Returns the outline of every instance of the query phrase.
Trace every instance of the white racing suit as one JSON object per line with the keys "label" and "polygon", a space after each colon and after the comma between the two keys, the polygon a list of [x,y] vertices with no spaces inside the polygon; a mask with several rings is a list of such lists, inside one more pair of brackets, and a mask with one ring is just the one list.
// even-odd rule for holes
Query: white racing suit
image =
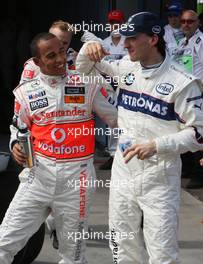
{"label": "white racing suit", "polygon": [[[77,57],[76,67],[79,71],[88,74],[96,74],[95,68],[99,71],[108,75],[120,77],[118,101],[118,127],[124,130],[120,137],[113,165],[111,182],[109,206],[109,222],[111,237],[110,245],[113,255],[113,264],[137,264],[143,262],[142,254],[143,250],[143,236],[149,256],[149,264],[171,264],[179,263],[177,237],[178,217],[180,198],[180,181],[181,167],[180,154],[189,151],[196,151],[203,147],[203,114],[202,107],[203,99],[198,80],[183,71],[178,64],[174,63],[167,57],[160,67],[150,70],[143,70],[139,62],[132,62],[126,57],[115,63],[103,62],[94,64],[84,55],[84,46]],[[156,141],[157,153],[148,159],[140,160],[135,157],[126,164],[122,156],[123,144],[144,143],[152,140]],[[142,214],[143,216],[143,234],[141,227]]]}
{"label": "white racing suit", "polygon": [[[22,72],[20,80],[20,84],[25,83],[23,82],[29,81],[35,78],[39,75],[40,71],[40,68],[34,63],[33,58],[29,58],[24,64],[24,68]],[[71,48],[70,47],[67,51],[67,70],[70,70],[75,69],[75,51]],[[52,216],[51,211],[48,217],[47,216],[46,225],[51,235],[54,229],[56,229],[55,227],[53,215]],[[28,174],[23,173],[19,175],[19,179],[21,182],[27,180],[27,178],[26,178]]]}
{"label": "white racing suit", "polygon": [[[49,77],[40,73],[37,78],[19,86],[14,90],[15,100],[15,115],[20,119],[27,124],[33,137],[36,164],[33,168],[24,170],[24,173],[28,173],[28,180],[21,183],[11,203],[0,228],[0,264],[10,264],[14,256],[20,249],[24,247],[29,238],[37,231],[48,215],[51,209],[54,217],[57,235],[59,242],[59,252],[63,258],[60,263],[69,264],[83,264],[87,263],[85,256],[85,242],[83,238],[83,233],[87,231],[87,223],[89,207],[91,196],[94,190],[95,173],[93,164],[94,144],[94,123],[92,111],[98,113],[101,118],[111,126],[114,127],[117,121],[117,110],[105,100],[101,93],[95,90],[97,84],[84,84],[78,80],[78,75],[69,74],[65,77]],[[11,145],[16,139],[16,128],[11,125]]]}

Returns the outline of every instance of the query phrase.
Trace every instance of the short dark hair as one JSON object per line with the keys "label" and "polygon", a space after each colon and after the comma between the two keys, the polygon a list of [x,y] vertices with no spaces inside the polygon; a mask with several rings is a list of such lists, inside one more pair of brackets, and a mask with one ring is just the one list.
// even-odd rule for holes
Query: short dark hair
{"label": "short dark hair", "polygon": [[166,43],[163,37],[164,36],[160,36],[158,41],[156,45],[158,51],[164,58],[166,55]]}
{"label": "short dark hair", "polygon": [[46,41],[53,38],[57,38],[56,37],[54,34],[47,32],[43,32],[38,34],[32,39],[30,46],[31,54],[33,57],[38,57],[40,56],[39,52],[38,45],[40,41]]}
{"label": "short dark hair", "polygon": [[[158,36],[158,41],[156,45],[155,46],[160,54],[164,57],[166,56],[166,43],[163,37],[164,36]],[[155,34],[151,34],[151,33],[149,34],[145,34],[151,37]]]}

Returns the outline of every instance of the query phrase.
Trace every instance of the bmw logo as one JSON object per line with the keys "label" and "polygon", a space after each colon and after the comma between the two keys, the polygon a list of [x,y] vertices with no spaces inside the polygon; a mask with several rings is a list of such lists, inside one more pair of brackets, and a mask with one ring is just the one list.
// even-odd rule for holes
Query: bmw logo
{"label": "bmw logo", "polygon": [[129,74],[125,76],[125,84],[129,86],[130,85],[134,82],[135,78],[135,75],[133,73],[129,73]]}

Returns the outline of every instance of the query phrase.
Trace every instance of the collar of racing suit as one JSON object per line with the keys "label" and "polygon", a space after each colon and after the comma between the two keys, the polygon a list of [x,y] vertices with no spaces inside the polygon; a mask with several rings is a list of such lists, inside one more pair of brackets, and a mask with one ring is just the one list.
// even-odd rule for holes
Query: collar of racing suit
{"label": "collar of racing suit", "polygon": [[156,64],[150,65],[149,66],[145,66],[141,65],[143,70],[154,69],[160,67],[160,65],[163,63],[163,59],[162,61]]}
{"label": "collar of racing suit", "polygon": [[59,84],[63,82],[66,76],[66,74],[65,74],[62,76],[54,76],[46,75],[42,73],[40,73],[40,78],[47,84],[52,87],[56,87]]}
{"label": "collar of racing suit", "polygon": [[191,40],[194,36],[198,35],[201,31],[198,29],[197,29],[192,36],[188,39],[185,37],[184,40],[184,45],[186,46],[188,44],[189,40]]}
{"label": "collar of racing suit", "polygon": [[164,66],[165,68],[168,63],[169,59],[170,59],[168,55],[166,53],[166,56],[162,62],[158,64],[154,65],[150,65],[149,67],[143,67],[141,64],[141,70],[143,78],[147,79],[156,77],[156,76],[160,74],[160,70],[161,72]]}

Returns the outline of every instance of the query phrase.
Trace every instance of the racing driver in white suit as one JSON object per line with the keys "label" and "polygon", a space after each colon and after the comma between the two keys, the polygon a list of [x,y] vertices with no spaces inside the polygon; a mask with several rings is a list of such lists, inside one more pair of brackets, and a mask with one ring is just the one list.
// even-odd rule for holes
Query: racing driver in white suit
{"label": "racing driver in white suit", "polygon": [[[83,237],[83,233],[87,231],[87,221],[90,201],[94,188],[95,173],[93,164],[94,144],[94,122],[92,113],[93,109],[99,116],[112,127],[116,126],[117,120],[117,110],[105,100],[101,93],[96,91],[97,83],[84,84],[77,74],[75,75],[66,74],[66,53],[60,41],[52,33],[41,33],[34,38],[31,45],[32,53],[35,62],[40,68],[40,74],[32,80],[22,84],[14,90],[16,123],[25,123],[30,130],[32,135],[35,155],[35,166],[30,169],[24,169],[23,173],[28,173],[28,180],[20,184],[0,227],[0,264],[12,264],[14,255],[23,247],[31,236],[35,233],[46,218],[51,209],[54,217],[57,235],[59,242],[59,252],[62,258],[60,263],[69,264],[86,264],[85,251],[85,245]],[[14,158],[21,165],[25,162],[25,158],[17,141],[16,136],[17,129],[11,125],[11,147]]]}
{"label": "racing driver in white suit", "polygon": [[[76,60],[76,68],[86,74],[96,74],[96,70],[111,76],[119,76],[118,115],[118,126],[124,131],[120,136],[112,170],[109,207],[109,222],[111,237],[110,245],[113,256],[113,263],[122,264],[132,264],[143,263],[143,237],[145,242],[150,264],[174,264],[179,263],[177,235],[180,194],[180,181],[181,167],[180,154],[189,151],[197,151],[203,147],[203,114],[202,107],[198,108],[194,105],[202,105],[203,99],[198,80],[193,76],[184,72],[182,68],[165,55],[165,43],[163,39],[163,29],[158,18],[150,12],[141,12],[130,17],[127,24],[119,32],[126,37],[125,46],[128,50],[129,55],[117,62],[109,63],[101,59],[107,54],[99,42],[85,43]],[[143,231],[140,225],[143,215]]]}

